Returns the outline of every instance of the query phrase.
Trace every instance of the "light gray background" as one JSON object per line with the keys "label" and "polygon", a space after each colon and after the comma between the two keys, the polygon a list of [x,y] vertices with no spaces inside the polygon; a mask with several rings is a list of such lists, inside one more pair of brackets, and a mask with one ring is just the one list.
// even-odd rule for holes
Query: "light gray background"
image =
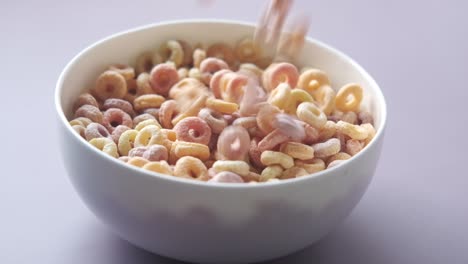
{"label": "light gray background", "polygon": [[[387,98],[389,114],[385,145],[375,177],[363,199],[347,220],[322,241],[302,251],[271,263],[468,263],[468,215],[467,130],[468,22],[466,1],[372,1],[304,0],[295,2],[296,9],[311,16],[312,24],[310,35],[336,47],[355,59],[375,77]],[[77,1],[71,4],[60,1],[2,1],[0,5],[0,87],[1,91],[0,170],[0,263],[179,263],[138,249],[115,236],[88,211],[72,189],[59,157],[53,96],[56,81],[62,68],[80,50],[109,34],[144,24],[170,19],[193,18],[221,18],[256,21],[263,1],[213,1],[209,7],[200,7],[198,1]]]}

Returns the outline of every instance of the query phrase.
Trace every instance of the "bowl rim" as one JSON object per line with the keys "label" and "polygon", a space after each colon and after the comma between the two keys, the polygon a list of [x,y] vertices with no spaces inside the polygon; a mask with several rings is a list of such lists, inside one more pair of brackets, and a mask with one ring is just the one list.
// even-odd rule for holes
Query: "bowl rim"
{"label": "bowl rim", "polygon": [[73,135],[91,151],[93,151],[102,157],[116,163],[133,172],[140,175],[139,177],[146,177],[151,180],[157,179],[170,181],[175,184],[185,184],[193,186],[199,186],[202,188],[224,188],[229,189],[258,188],[285,187],[295,184],[299,184],[305,181],[315,180],[337,174],[335,172],[343,166],[349,166],[354,162],[380,140],[383,136],[387,121],[387,105],[384,96],[380,87],[370,74],[352,58],[339,50],[323,42],[308,36],[306,38],[306,42],[310,42],[323,49],[327,50],[349,62],[355,69],[366,78],[376,91],[376,99],[381,106],[380,125],[376,130],[376,134],[369,144],[361,151],[343,163],[328,169],[301,177],[269,182],[264,182],[256,184],[240,183],[211,183],[177,177],[170,177],[159,173],[147,171],[142,169],[125,163],[115,158],[108,155],[94,147],[76,133],[69,124],[65,114],[61,103],[62,89],[65,77],[79,58],[96,47],[113,39],[124,35],[147,30],[156,27],[180,24],[189,24],[196,23],[233,25],[255,27],[255,23],[237,20],[219,19],[180,19],[176,20],[170,20],[153,23],[140,26],[121,31],[107,36],[98,40],[84,48],[71,59],[62,70],[56,83],[54,98],[55,108],[61,123],[65,126],[67,131]]}

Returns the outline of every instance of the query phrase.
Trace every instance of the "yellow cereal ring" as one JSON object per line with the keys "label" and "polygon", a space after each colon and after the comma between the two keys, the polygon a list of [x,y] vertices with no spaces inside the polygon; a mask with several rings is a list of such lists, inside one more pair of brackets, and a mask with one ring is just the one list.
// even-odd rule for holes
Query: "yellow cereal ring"
{"label": "yellow cereal ring", "polygon": [[294,166],[294,161],[292,157],[281,152],[266,150],[268,151],[264,151],[261,155],[261,162],[266,166],[275,165],[279,165],[286,169],[290,168]]}
{"label": "yellow cereal ring", "polygon": [[167,175],[172,175],[173,173],[171,168],[168,163],[164,160],[161,161],[151,162],[146,163],[142,168],[150,171]]}
{"label": "yellow cereal ring", "polygon": [[288,106],[291,95],[291,88],[288,83],[280,83],[276,88],[272,90],[268,98],[268,103],[269,103],[276,106],[280,109],[284,109]]}
{"label": "yellow cereal ring", "polygon": [[280,145],[280,151],[292,157],[293,158],[303,160],[308,160],[314,158],[314,149],[310,146],[297,142],[287,142]]}
{"label": "yellow cereal ring", "polygon": [[237,174],[244,177],[245,176],[249,175],[250,170],[250,166],[245,161],[241,161],[237,160],[238,161],[224,160],[217,160],[212,166],[212,167],[215,171],[216,172],[229,171]]}
{"label": "yellow cereal ring", "polygon": [[279,178],[282,174],[284,170],[280,165],[270,165],[272,166],[268,166],[263,169],[260,176],[260,182],[265,182],[271,179],[275,178]]}
{"label": "yellow cereal ring", "polygon": [[321,129],[319,133],[319,136],[318,141],[322,142],[327,140],[334,136],[336,132],[336,123],[332,121],[327,121],[323,127]]}
{"label": "yellow cereal ring", "polygon": [[[357,84],[348,84],[344,86],[340,89],[336,95],[335,104],[337,109],[343,111],[343,112],[350,111],[356,112],[359,111],[360,106],[363,96],[363,90],[361,86]],[[348,98],[351,97],[351,99]]]}
{"label": "yellow cereal ring", "polygon": [[137,135],[138,135],[138,131],[136,130],[128,130],[124,132],[123,132],[119,138],[118,141],[118,147],[119,153],[123,156],[127,156],[130,150],[134,147],[134,143]]}
{"label": "yellow cereal ring", "polygon": [[369,123],[365,123],[360,125],[362,128],[366,129],[367,133],[368,133],[368,137],[364,140],[365,146],[367,146],[375,136],[376,132],[376,131],[373,125]]}
{"label": "yellow cereal ring", "polygon": [[117,146],[114,141],[108,138],[94,138],[90,140],[89,143],[100,150],[109,155],[116,158],[119,156],[117,150]]}
{"label": "yellow cereal ring", "polygon": [[90,119],[85,117],[77,117],[69,122],[69,123],[71,126],[75,126],[76,125],[81,126],[85,128],[91,123],[93,123],[94,122]]}
{"label": "yellow cereal ring", "polygon": [[315,100],[319,103],[320,107],[320,108],[326,115],[330,115],[335,108],[335,99],[336,93],[330,86],[324,85],[326,86],[321,86],[318,90],[314,92],[313,96]]}
{"label": "yellow cereal ring", "polygon": [[290,168],[283,171],[282,175],[278,178],[283,179],[288,179],[295,178],[303,176],[309,175],[309,174],[304,168],[296,166],[294,166]]}
{"label": "yellow cereal ring", "polygon": [[306,91],[311,95],[321,87],[321,86],[326,85],[330,85],[330,81],[326,73],[321,70],[317,69],[307,69],[302,72],[299,77],[298,84],[297,86],[301,89],[305,90]]}
{"label": "yellow cereal ring", "polygon": [[174,143],[175,147],[174,151],[175,155],[179,158],[186,156],[192,156],[200,159],[201,160],[208,160],[210,156],[210,151],[207,145],[200,144],[198,143],[181,141],[177,141],[175,142]]}
{"label": "yellow cereal ring", "polygon": [[235,103],[231,102],[229,102],[211,97],[209,97],[206,101],[206,107],[207,107],[218,112],[225,114],[231,114],[238,110],[239,109],[239,105]]}
{"label": "yellow cereal ring", "polygon": [[178,177],[189,178],[201,180],[207,180],[208,178],[208,171],[206,167],[200,159],[194,157],[186,156],[181,158],[177,161],[177,162],[175,166],[173,174]]}
{"label": "yellow cereal ring", "polygon": [[134,107],[136,111],[140,111],[149,108],[159,108],[161,105],[165,100],[164,96],[153,94],[146,94],[136,97],[133,103]]}
{"label": "yellow cereal ring", "polygon": [[318,129],[320,129],[325,126],[325,125],[327,121],[327,117],[314,103],[308,102],[303,102],[297,107],[296,114],[299,119],[314,127]]}
{"label": "yellow cereal ring", "polygon": [[314,100],[312,96],[303,90],[299,89],[293,89],[292,88],[290,97],[287,105],[285,109],[284,109],[286,113],[291,114],[296,114],[297,109],[300,104],[304,102],[313,102]]}
{"label": "yellow cereal ring", "polygon": [[353,139],[360,140],[364,140],[368,137],[368,133],[367,129],[361,126],[355,125],[343,121],[339,121],[336,123],[337,131],[346,135],[352,138]]}
{"label": "yellow cereal ring", "polygon": [[140,131],[144,128],[151,125],[154,125],[160,128],[162,127],[156,119],[147,119],[140,122],[135,126],[135,130]]}
{"label": "yellow cereal ring", "polygon": [[141,157],[131,157],[127,162],[127,164],[141,168],[149,162],[149,161]]}
{"label": "yellow cereal ring", "polygon": [[170,40],[160,46],[160,52],[164,60],[165,59],[167,58],[167,60],[174,63],[176,67],[178,67],[183,63],[184,57],[184,51],[181,44],[178,41],[174,40]]}
{"label": "yellow cereal ring", "polygon": [[347,154],[349,153],[343,152],[338,152],[338,153],[331,156],[327,159],[327,164],[329,164],[334,161],[337,160],[346,160],[351,158],[351,155]]}
{"label": "yellow cereal ring", "polygon": [[314,158],[314,159],[306,161],[296,160],[295,162],[295,166],[301,167],[305,169],[309,174],[312,174],[321,171],[325,169],[325,163],[322,159],[316,158]]}

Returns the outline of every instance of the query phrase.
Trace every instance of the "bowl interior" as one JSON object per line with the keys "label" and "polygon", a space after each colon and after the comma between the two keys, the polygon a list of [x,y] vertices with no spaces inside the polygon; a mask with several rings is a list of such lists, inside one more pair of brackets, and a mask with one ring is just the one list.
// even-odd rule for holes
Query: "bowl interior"
{"label": "bowl interior", "polygon": [[[134,65],[136,57],[144,51],[157,49],[161,43],[170,39],[181,39],[193,44],[199,43],[210,44],[217,42],[223,42],[233,44],[245,37],[252,36],[254,29],[254,25],[245,23],[222,21],[183,21],[158,24],[139,28],[111,36],[96,43],[83,51],[73,59],[62,74],[57,87],[57,101],[60,114],[64,122],[73,115],[72,110],[73,103],[80,93],[92,87],[99,74],[104,71],[107,66],[113,63],[123,63]],[[338,51],[318,41],[308,38],[299,60],[295,63],[300,67],[314,67],[325,71],[329,76],[333,87],[336,91],[344,84],[352,82],[361,84],[364,90],[362,108],[373,113],[377,132],[381,131],[385,117],[385,102],[382,94],[378,86],[369,74],[350,58]]]}

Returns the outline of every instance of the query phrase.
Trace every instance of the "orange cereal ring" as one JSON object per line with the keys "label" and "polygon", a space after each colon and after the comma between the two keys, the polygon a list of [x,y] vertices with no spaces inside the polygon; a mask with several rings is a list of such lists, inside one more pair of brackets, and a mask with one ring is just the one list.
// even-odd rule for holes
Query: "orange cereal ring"
{"label": "orange cereal ring", "polygon": [[224,43],[215,43],[209,47],[207,51],[207,55],[208,57],[212,57],[220,59],[224,61],[229,65],[233,65],[235,61],[235,57],[233,49],[228,45]]}
{"label": "orange cereal ring", "polygon": [[122,75],[115,71],[109,70],[104,72],[97,78],[95,86],[93,91],[97,98],[101,100],[105,100],[109,98],[116,98],[120,99],[124,97],[127,93],[127,84],[125,79]]}
{"label": "orange cereal ring", "polygon": [[270,150],[274,148],[280,144],[285,142],[289,140],[290,138],[286,135],[279,131],[280,130],[275,129],[270,133],[263,138],[258,144],[258,149],[261,151]]}
{"label": "orange cereal ring", "polygon": [[173,174],[172,170],[170,166],[165,160],[160,160],[162,161],[151,161],[143,165],[142,168],[146,170],[158,173],[167,175],[171,175]]}
{"label": "orange cereal ring", "polygon": [[103,125],[112,133],[115,128],[120,125],[123,125],[129,127],[133,127],[133,122],[131,116],[125,112],[120,109],[116,108],[108,108],[104,113]]}
{"label": "orange cereal ring", "polygon": [[219,136],[217,144],[217,149],[220,154],[225,158],[231,160],[244,160],[249,150],[250,146],[250,137],[246,129],[240,126],[229,126],[223,130]]}
{"label": "orange cereal ring", "polygon": [[173,85],[179,81],[179,77],[176,69],[168,64],[163,63],[156,66],[151,70],[150,77],[150,83],[152,88],[155,93],[161,95],[166,96]]}
{"label": "orange cereal ring", "polygon": [[98,108],[99,106],[99,105],[94,96],[88,93],[82,93],[75,102],[73,107],[73,111],[75,111],[79,108],[84,105],[90,105]]}
{"label": "orange cereal ring", "polygon": [[258,112],[257,117],[257,124],[260,130],[266,134],[267,134],[274,130],[275,129],[274,124],[277,113],[278,114],[281,112],[280,109],[275,106],[274,106],[270,104],[266,103],[262,105],[261,105]]}
{"label": "orange cereal ring", "polygon": [[117,72],[122,75],[125,79],[126,80],[130,80],[135,78],[135,70],[131,66],[123,64],[114,64],[110,66],[109,66],[108,70],[116,71]]}
{"label": "orange cereal ring", "polygon": [[270,65],[265,71],[262,78],[263,87],[268,91],[275,89],[279,84],[283,82],[287,82],[290,87],[296,87],[297,82],[299,77],[298,69],[292,64],[285,62],[281,62],[283,63],[278,63]]}
{"label": "orange cereal ring", "polygon": [[212,92],[215,98],[221,98],[223,93],[225,92],[225,83],[222,82],[226,80],[222,78],[227,74],[232,73],[232,71],[228,69],[222,69],[214,73],[210,80],[210,84],[209,85]]}
{"label": "orange cereal ring", "polygon": [[224,61],[217,58],[212,58],[210,57],[203,60],[200,65],[200,70],[202,75],[202,79],[205,84],[209,84],[212,77],[215,72],[225,69],[229,69],[228,63],[227,65],[225,61]]}
{"label": "orange cereal ring", "polygon": [[177,135],[177,140],[205,144],[205,145],[209,143],[211,136],[211,129],[207,123],[202,119],[198,117],[188,117],[183,119],[174,126],[174,130]]}
{"label": "orange cereal ring", "polygon": [[198,115],[198,117],[204,120],[208,125],[211,129],[212,133],[217,134],[221,133],[226,126],[227,126],[227,122],[224,118],[222,114],[219,113],[207,108],[202,108],[204,109],[201,109]]}
{"label": "orange cereal ring", "polygon": [[101,111],[97,107],[90,105],[83,105],[80,107],[75,111],[74,118],[83,117],[90,119],[93,122],[98,123],[102,123],[103,121],[103,115]]}
{"label": "orange cereal ring", "polygon": [[337,109],[341,111],[351,111],[355,112],[359,111],[359,110],[363,95],[363,90],[361,86],[357,84],[351,83],[353,84],[348,84],[344,86],[340,89],[336,95],[335,104]]}
{"label": "orange cereal ring", "polygon": [[172,121],[173,117],[177,114],[177,104],[175,100],[168,100],[163,103],[162,104],[159,110],[158,114],[159,118],[159,121],[164,128],[172,128],[173,126]]}
{"label": "orange cereal ring", "polygon": [[132,157],[128,159],[127,164],[141,168],[149,162],[149,161],[141,157]]}

